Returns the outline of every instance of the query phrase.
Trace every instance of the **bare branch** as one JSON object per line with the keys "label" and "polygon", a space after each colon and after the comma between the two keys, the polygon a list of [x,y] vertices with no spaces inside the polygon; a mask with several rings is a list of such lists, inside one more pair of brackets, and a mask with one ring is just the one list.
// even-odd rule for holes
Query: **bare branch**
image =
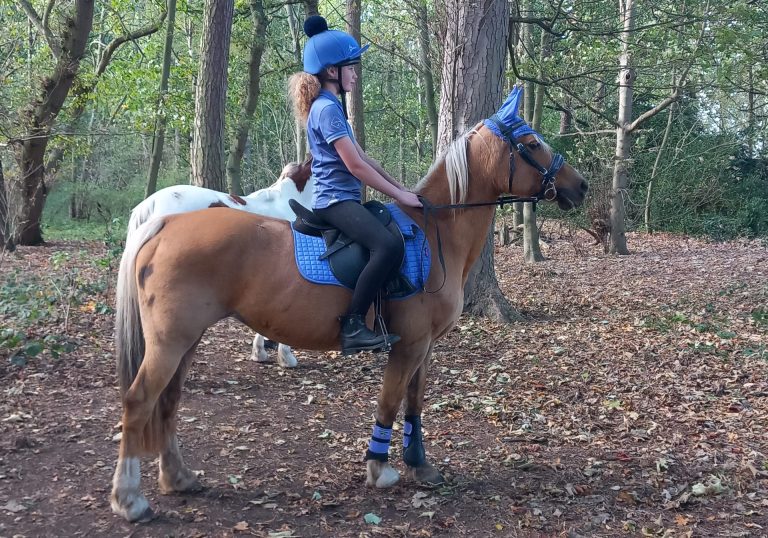
{"label": "bare branch", "polygon": [[17,0],[17,2],[25,13],[30,21],[45,38],[55,58],[58,60],[61,52],[60,47],[47,24],[51,9],[55,0],[51,0],[46,8],[45,18],[41,19],[37,12],[28,0]]}
{"label": "bare branch", "polygon": [[42,20],[42,24],[44,28],[48,29],[50,28],[49,23],[50,15],[55,4],[56,0],[50,0],[46,6],[43,16]]}
{"label": "bare branch", "polygon": [[625,128],[625,132],[630,133],[634,132],[641,124],[664,110],[679,99],[679,87],[676,87],[672,94],[663,100],[663,101],[653,108],[647,111],[634,120],[629,126]]}
{"label": "bare branch", "polygon": [[157,32],[162,25],[168,13],[164,11],[161,15],[159,20],[151,25],[113,39],[105,49],[96,71],[97,77],[103,74],[117,49],[126,42],[133,41]]}

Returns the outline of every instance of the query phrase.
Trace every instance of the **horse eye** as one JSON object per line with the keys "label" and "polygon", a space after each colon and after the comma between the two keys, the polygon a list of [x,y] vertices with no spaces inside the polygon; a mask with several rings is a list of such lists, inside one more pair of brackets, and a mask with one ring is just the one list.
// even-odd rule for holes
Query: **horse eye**
{"label": "horse eye", "polygon": [[533,141],[528,144],[528,145],[530,149],[535,150],[542,146],[541,145],[540,143],[536,141]]}

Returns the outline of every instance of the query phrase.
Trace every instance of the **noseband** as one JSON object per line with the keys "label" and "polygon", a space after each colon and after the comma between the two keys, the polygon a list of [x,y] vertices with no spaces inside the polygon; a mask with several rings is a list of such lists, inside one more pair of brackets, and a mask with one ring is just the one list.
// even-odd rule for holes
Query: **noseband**
{"label": "noseband", "polygon": [[537,170],[542,176],[541,190],[534,198],[550,201],[554,200],[558,194],[555,185],[555,176],[564,163],[564,159],[561,154],[555,152],[548,168],[546,168],[536,161],[526,146],[514,136],[514,131],[522,126],[526,125],[525,121],[521,119],[509,126],[505,125],[495,114],[488,119],[495,124],[504,137],[506,142],[510,145],[510,160],[509,185],[508,192],[512,191],[513,176],[515,171],[513,151],[517,151],[521,158],[528,164]]}

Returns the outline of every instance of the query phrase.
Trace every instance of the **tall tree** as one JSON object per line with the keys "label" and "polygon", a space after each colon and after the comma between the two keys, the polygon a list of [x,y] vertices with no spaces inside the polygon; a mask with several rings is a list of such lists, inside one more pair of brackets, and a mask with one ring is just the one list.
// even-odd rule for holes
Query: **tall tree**
{"label": "tall tree", "polygon": [[[287,3],[285,6],[292,45],[292,52],[296,66],[302,65],[302,49],[300,36],[302,35],[302,30],[297,18],[294,5]],[[304,133],[304,126],[300,118],[294,115],[293,119],[294,123],[294,137],[296,150],[295,157],[295,162],[302,162],[307,152],[307,144],[306,137]]]}
{"label": "tall tree", "polygon": [[412,4],[415,12],[415,20],[418,28],[419,54],[419,72],[423,83],[424,105],[426,110],[433,151],[437,148],[438,130],[438,113],[435,98],[435,88],[430,50],[431,46],[430,32],[427,5],[426,0],[417,0]]}
{"label": "tall tree", "polygon": [[225,111],[228,82],[228,62],[233,16],[234,0],[205,0],[199,64],[195,101],[195,113],[192,146],[191,179],[193,184],[220,191],[226,190],[224,141],[225,131]]}
{"label": "tall tree", "polygon": [[[0,160],[0,252],[7,250],[13,250],[14,244],[12,243],[9,231],[6,227],[7,222],[7,210],[5,184],[2,160]],[[9,241],[5,241],[7,237]]]}
{"label": "tall tree", "polygon": [[166,102],[171,63],[173,52],[173,42],[176,8],[176,0],[167,0],[167,26],[158,96],[156,119],[147,185],[145,192],[145,198],[149,196],[155,192],[159,170],[162,159],[165,137],[165,132],[167,120],[167,109]]}
{"label": "tall tree", "polygon": [[[348,101],[349,117],[355,137],[362,148],[365,149],[365,134],[364,117],[363,94],[363,75],[361,63],[353,66],[358,77],[356,86],[352,92]],[[347,25],[346,30],[351,35],[360,43],[361,39],[361,0],[346,0],[346,17]]]}
{"label": "tall tree", "polygon": [[266,34],[267,22],[262,0],[250,0],[251,18],[253,26],[248,65],[248,79],[245,98],[242,107],[242,111],[239,116],[227,163],[227,179],[229,191],[235,194],[242,195],[242,160],[246,146],[252,121],[260,93],[260,70],[262,58],[266,43],[265,38]]}
{"label": "tall tree", "polygon": [[17,0],[20,6],[47,41],[56,63],[52,73],[42,79],[35,96],[20,114],[20,119],[24,132],[22,137],[10,141],[14,146],[19,173],[9,178],[6,186],[8,210],[7,222],[11,227],[10,239],[16,244],[33,245],[42,243],[41,218],[47,194],[45,183],[45,155],[54,122],[64,103],[76,77],[86,46],[93,22],[93,0],[75,0],[73,12],[68,16],[60,36],[56,37],[48,24],[50,10],[41,18],[27,0]]}
{"label": "tall tree", "polygon": [[[504,75],[508,29],[508,0],[482,0],[472,5],[461,0],[445,0],[446,25],[445,49],[442,66],[440,111],[438,134],[438,152],[442,152],[457,135],[466,131],[480,120],[493,114],[501,101],[505,79]],[[491,226],[482,254],[471,270],[465,289],[464,302],[465,310],[477,315],[482,315],[503,320],[513,319],[517,315],[500,290],[495,273],[493,255],[493,231]]]}
{"label": "tall tree", "polygon": [[[708,9],[705,7],[705,16],[701,23],[701,31],[693,46],[689,63],[685,66],[677,80],[673,82],[670,94],[658,104],[633,120],[633,92],[636,76],[636,71],[633,66],[632,56],[633,50],[631,41],[635,26],[635,9],[634,0],[620,0],[620,13],[623,29],[621,36],[622,50],[619,60],[619,103],[616,133],[616,145],[610,205],[610,235],[609,252],[615,254],[629,254],[626,241],[626,217],[625,202],[628,194],[630,153],[635,131],[648,120],[664,110],[678,100],[690,70],[695,62],[695,56],[708,25]],[[684,4],[682,8],[684,14],[685,8]]]}

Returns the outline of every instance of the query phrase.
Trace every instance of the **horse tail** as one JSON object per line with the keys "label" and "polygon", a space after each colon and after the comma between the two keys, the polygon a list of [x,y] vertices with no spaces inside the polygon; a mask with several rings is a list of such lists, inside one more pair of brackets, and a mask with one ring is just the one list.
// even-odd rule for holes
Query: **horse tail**
{"label": "horse tail", "polygon": [[136,376],[143,359],[145,348],[142,325],[139,308],[137,281],[135,271],[135,260],[141,247],[161,230],[165,222],[163,218],[156,218],[136,228],[133,233],[129,231],[118,274],[116,292],[116,316],[115,339],[117,362],[117,373],[122,397],[127,392]]}
{"label": "horse tail", "polygon": [[152,195],[134,207],[131,213],[128,225],[127,236],[128,237],[127,241],[130,240],[131,235],[137,231],[140,226],[154,216],[155,206],[155,196]]}

